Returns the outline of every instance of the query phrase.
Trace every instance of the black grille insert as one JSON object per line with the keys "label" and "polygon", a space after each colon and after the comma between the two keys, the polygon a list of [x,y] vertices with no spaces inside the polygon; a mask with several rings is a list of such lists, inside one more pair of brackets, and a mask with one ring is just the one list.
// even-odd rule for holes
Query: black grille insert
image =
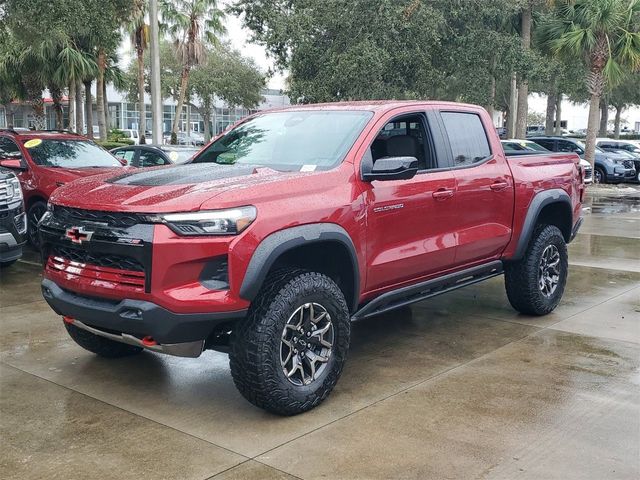
{"label": "black grille insert", "polygon": [[54,245],[51,250],[50,255],[59,256],[72,261],[81,263],[122,270],[145,272],[143,265],[135,259],[127,257],[110,254],[101,253],[96,255],[84,250],[64,246]]}
{"label": "black grille insert", "polygon": [[60,206],[54,206],[54,217],[62,221],[74,223],[81,222],[96,222],[105,224],[116,227],[130,227],[142,223],[146,223],[144,217],[137,214],[118,212],[112,212],[80,209]]}

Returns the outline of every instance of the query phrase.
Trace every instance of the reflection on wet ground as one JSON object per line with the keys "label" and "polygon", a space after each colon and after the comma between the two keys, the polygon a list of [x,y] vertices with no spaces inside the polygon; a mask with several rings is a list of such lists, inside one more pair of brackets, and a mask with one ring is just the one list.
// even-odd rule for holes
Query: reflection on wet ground
{"label": "reflection on wet ground", "polygon": [[68,339],[60,321],[43,302],[39,290],[39,262],[33,253],[0,275],[0,479],[62,478],[67,479],[166,479],[409,478],[592,479],[640,478],[640,188],[590,187],[583,229],[570,247],[571,265],[569,281],[562,304],[550,315],[541,318],[519,315],[508,306],[501,277],[353,325],[353,343],[347,367],[334,393],[320,408],[293,418],[278,418],[250,406],[237,392],[230,377],[227,356],[209,351],[195,361],[146,353],[138,357],[109,361],[89,355]]}

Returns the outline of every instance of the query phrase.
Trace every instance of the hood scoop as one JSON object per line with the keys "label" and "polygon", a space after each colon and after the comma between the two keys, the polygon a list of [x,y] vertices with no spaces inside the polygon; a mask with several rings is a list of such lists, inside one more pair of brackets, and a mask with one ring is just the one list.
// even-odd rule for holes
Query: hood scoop
{"label": "hood scoop", "polygon": [[241,177],[251,175],[257,173],[256,168],[252,166],[238,165],[220,165],[213,163],[202,163],[200,164],[194,164],[180,165],[169,167],[161,167],[157,169],[143,169],[134,173],[129,173],[111,178],[106,182],[118,185],[143,186],[161,186],[193,184],[197,184],[236,177]]}

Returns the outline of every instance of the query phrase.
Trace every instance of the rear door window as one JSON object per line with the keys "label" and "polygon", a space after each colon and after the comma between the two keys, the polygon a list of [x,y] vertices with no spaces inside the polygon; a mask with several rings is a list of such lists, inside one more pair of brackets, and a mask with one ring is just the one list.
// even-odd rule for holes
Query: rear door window
{"label": "rear door window", "polygon": [[535,139],[534,142],[544,147],[548,150],[553,151],[555,151],[554,144],[554,140],[552,139]]}
{"label": "rear door window", "polygon": [[141,167],[150,167],[166,165],[170,163],[164,158],[162,154],[156,152],[150,151],[141,151],[139,157],[139,163]]}
{"label": "rear door window", "polygon": [[114,155],[119,158],[125,160],[129,166],[133,165],[133,161],[135,156],[135,151],[131,150],[119,150],[121,151],[114,152]]}
{"label": "rear door window", "polygon": [[464,167],[483,162],[492,155],[486,133],[479,116],[475,113],[459,112],[441,112],[444,127],[448,137],[453,157],[454,167]]}

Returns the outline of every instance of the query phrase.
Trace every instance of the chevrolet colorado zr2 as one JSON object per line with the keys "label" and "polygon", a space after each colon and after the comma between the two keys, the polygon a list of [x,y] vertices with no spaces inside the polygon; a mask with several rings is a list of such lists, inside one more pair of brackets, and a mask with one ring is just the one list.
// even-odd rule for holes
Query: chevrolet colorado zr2
{"label": "chevrolet colorado zr2", "polygon": [[579,229],[584,177],[576,154],[532,152],[506,157],[488,114],[480,107],[453,103],[388,101],[306,105],[259,113],[242,121],[210,143],[189,164],[107,174],[80,179],[55,191],[39,226],[44,266],[43,295],[54,311],[61,315],[69,335],[82,347],[103,357],[121,357],[147,350],[195,358],[207,349],[228,352],[233,380],[244,397],[257,406],[282,415],[298,414],[316,406],[328,396],[341,375],[349,349],[351,321],[365,318],[504,273],[507,295],[513,307],[524,314],[545,315],[559,305],[568,275],[567,245]]}

